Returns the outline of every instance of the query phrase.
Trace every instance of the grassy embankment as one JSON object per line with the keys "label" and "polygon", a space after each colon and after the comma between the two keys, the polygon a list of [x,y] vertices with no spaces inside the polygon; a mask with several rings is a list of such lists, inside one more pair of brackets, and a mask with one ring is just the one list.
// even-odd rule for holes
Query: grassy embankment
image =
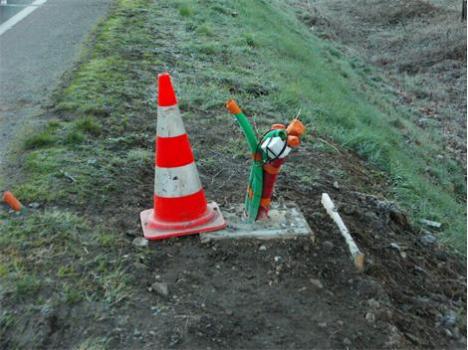
{"label": "grassy embankment", "polygon": [[[406,121],[405,112],[394,109],[377,75],[357,60],[348,61],[339,51],[311,35],[288,8],[275,2],[234,1],[221,4],[214,1],[159,2],[118,0],[107,20],[100,24],[83,55],[81,64],[72,72],[53,99],[56,118],[49,120],[44,129],[25,137],[21,172],[23,176],[12,189],[24,203],[39,202],[41,208],[18,216],[1,213],[0,238],[0,275],[7,287],[2,292],[12,301],[34,300],[35,305],[50,299],[57,303],[76,303],[84,299],[113,304],[129,296],[132,280],[122,262],[122,253],[129,250],[124,234],[126,228],[113,213],[113,209],[135,211],[135,222],[130,224],[137,229],[139,203],[134,189],[146,188],[149,206],[152,186],[152,140],[155,128],[154,75],[166,69],[174,73],[182,109],[186,111],[185,118],[195,118],[208,127],[215,118],[227,118],[222,103],[229,97],[235,96],[248,111],[257,111],[257,122],[267,125],[282,116],[286,120],[301,108],[303,120],[318,132],[355,151],[388,173],[393,183],[391,196],[417,216],[444,222],[446,240],[463,252],[465,239],[463,174],[451,161],[435,159],[438,143]],[[1,332],[15,324],[16,319],[10,311],[3,311]],[[233,138],[223,148],[223,152],[245,152],[243,145]],[[225,166],[215,159],[205,160],[216,167]]]}

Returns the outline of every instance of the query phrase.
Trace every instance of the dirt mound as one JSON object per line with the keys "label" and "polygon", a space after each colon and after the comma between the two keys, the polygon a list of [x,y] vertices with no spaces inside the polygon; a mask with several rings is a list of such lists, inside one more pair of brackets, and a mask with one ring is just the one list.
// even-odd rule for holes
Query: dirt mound
{"label": "dirt mound", "polygon": [[[321,191],[333,191],[332,195],[339,204],[339,209],[361,247],[366,251],[368,267],[366,273],[373,281],[377,281],[382,290],[379,301],[388,308],[386,313],[378,315],[390,323],[395,325],[410,344],[425,347],[436,347],[439,341],[445,337],[449,341],[443,346],[448,346],[451,342],[446,336],[461,335],[466,328],[465,319],[460,317],[459,329],[447,328],[447,320],[466,306],[466,267],[460,264],[459,258],[451,256],[434,244],[435,236],[428,231],[420,232],[413,229],[405,216],[395,204],[371,195],[352,190],[353,186],[336,190],[330,182],[316,186],[305,193],[295,190],[290,181],[282,184],[282,188],[290,193],[290,198],[298,198],[318,237],[322,240],[338,233],[317,202],[309,199],[319,197]],[[357,172],[356,177],[362,175]]]}
{"label": "dirt mound", "polygon": [[[179,348],[224,348],[228,346],[236,348],[308,348],[312,343],[319,348],[380,348],[437,347],[464,348],[466,341],[464,337],[466,306],[466,268],[459,258],[444,251],[429,236],[437,235],[414,230],[405,215],[394,203],[386,201],[381,194],[386,192],[385,179],[367,168],[359,158],[326,141],[334,150],[333,154],[308,146],[291,156],[279,181],[276,200],[294,200],[299,204],[316,236],[316,242],[306,239],[264,242],[256,241],[232,241],[203,244],[195,237],[154,244],[150,254],[145,257],[137,280],[148,288],[155,281],[163,281],[169,284],[170,297],[155,297],[142,289],[143,305],[157,305],[155,310],[165,316],[154,324],[154,316],[149,312],[134,325],[142,335],[153,329],[156,334],[136,339],[131,335],[115,341],[115,345],[135,346],[161,339],[161,346]],[[209,198],[218,198],[223,205],[242,202],[249,161],[248,157],[240,156],[234,159],[222,152],[216,152],[217,161],[232,166],[221,169],[201,161],[199,168],[204,182],[211,180],[208,192]],[[339,232],[320,205],[321,192],[330,193],[367,259],[367,267],[363,274],[356,273]],[[193,119],[187,123],[200,159],[211,159],[214,145],[237,133],[236,125],[225,125],[217,135],[211,135]],[[140,235],[138,227],[128,227],[128,210],[115,215],[122,225]],[[313,175],[307,164],[316,164]]]}
{"label": "dirt mound", "polygon": [[[381,198],[359,192],[365,188],[378,194],[383,188],[373,175],[365,175],[363,165],[357,157],[344,153],[333,157],[308,147],[288,164],[294,169],[280,177],[277,200],[294,200],[299,203],[316,236],[316,242],[304,239],[270,242],[223,242],[202,246],[195,237],[156,245],[148,266],[161,280],[168,281],[175,289],[176,301],[167,301],[163,304],[176,309],[182,319],[171,319],[176,325],[173,331],[166,334],[166,345],[184,348],[208,346],[218,348],[273,347],[308,348],[312,343],[321,348],[338,348],[350,346],[359,348],[438,347],[463,348],[466,341],[463,335],[466,325],[460,310],[465,314],[466,296],[465,267],[456,256],[451,256],[426,237],[429,233],[415,231],[396,205]],[[321,192],[328,192],[335,199],[344,218],[368,258],[365,274],[357,274],[349,259],[347,250],[336,228],[320,205]],[[242,202],[243,175],[230,177],[229,183],[223,182],[220,190],[213,190],[222,181],[215,181],[208,193],[211,198],[218,198],[227,194],[226,202]],[[307,184],[296,175],[301,173],[298,157],[306,164],[321,164],[319,180]],[[339,170],[345,171],[350,180],[345,181],[332,175]],[[190,261],[190,268],[181,265],[179,260]],[[146,274],[146,280],[149,285],[153,278]],[[202,169],[202,177],[210,176]],[[242,168],[241,164],[232,168]]]}

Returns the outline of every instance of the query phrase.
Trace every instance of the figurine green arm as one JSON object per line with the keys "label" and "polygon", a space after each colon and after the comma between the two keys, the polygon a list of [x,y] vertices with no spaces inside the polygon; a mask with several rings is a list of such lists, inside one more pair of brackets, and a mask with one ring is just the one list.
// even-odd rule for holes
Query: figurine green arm
{"label": "figurine green arm", "polygon": [[238,106],[234,100],[229,100],[226,105],[231,114],[235,116],[245,135],[250,149],[252,153],[255,153],[258,143],[257,137],[255,132],[247,117],[243,113]]}
{"label": "figurine green arm", "polygon": [[249,183],[245,200],[245,210],[250,222],[254,222],[257,216],[261,199],[263,187],[263,151],[258,146],[258,140],[255,132],[247,117],[242,112],[234,100],[229,100],[226,104],[227,109],[235,116],[244,133],[254,160],[254,162],[250,172]]}

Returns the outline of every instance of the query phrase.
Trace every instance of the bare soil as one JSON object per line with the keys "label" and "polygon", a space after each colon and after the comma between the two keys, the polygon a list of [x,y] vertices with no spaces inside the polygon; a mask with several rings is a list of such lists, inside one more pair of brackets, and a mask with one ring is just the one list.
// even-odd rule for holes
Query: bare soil
{"label": "bare soil", "polygon": [[[316,242],[306,238],[280,241],[227,241],[202,244],[197,236],[152,243],[148,249],[135,248],[131,243],[135,236],[141,236],[137,212],[146,208],[151,201],[152,186],[149,181],[138,182],[97,217],[89,216],[94,220],[106,220],[110,226],[125,234],[128,245],[123,247],[118,256],[109,253],[109,259],[124,260],[132,277],[133,293],[114,305],[86,302],[49,308],[43,307],[17,329],[12,329],[0,343],[2,348],[9,349],[9,340],[20,334],[28,345],[38,348],[72,348],[87,338],[104,339],[108,347],[120,349],[178,348],[182,349],[261,348],[273,349],[348,348],[374,349],[389,348],[439,348],[466,349],[466,268],[459,257],[446,252],[436,244],[423,244],[421,238],[424,234],[413,229],[406,217],[395,205],[383,199],[386,188],[385,178],[378,172],[366,167],[358,157],[330,144],[335,150],[330,153],[309,145],[291,156],[278,183],[277,199],[294,200],[299,204],[315,234]],[[249,160],[247,156],[220,160],[228,164],[221,173],[199,161],[199,168],[209,198],[223,198],[221,206],[242,201]],[[366,270],[360,274],[355,271],[339,233],[320,205],[320,194],[327,191],[338,205],[343,217],[366,256]],[[199,160],[209,158],[220,139],[239,132],[236,125],[228,119],[216,122],[222,131],[214,136],[195,119],[187,119],[186,124]],[[295,174],[302,174],[304,164],[314,164],[317,173],[315,180],[299,186],[300,179]],[[151,287],[154,282],[167,283],[169,292],[167,296],[156,293]],[[153,173],[149,170],[134,176],[149,179]],[[16,311],[20,314],[24,306],[18,305]]]}

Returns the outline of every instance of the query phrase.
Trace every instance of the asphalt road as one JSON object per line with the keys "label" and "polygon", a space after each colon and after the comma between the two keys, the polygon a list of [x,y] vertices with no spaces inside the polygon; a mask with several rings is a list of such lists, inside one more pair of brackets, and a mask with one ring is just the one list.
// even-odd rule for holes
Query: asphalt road
{"label": "asphalt road", "polygon": [[7,6],[0,6],[0,24],[4,22],[19,12],[23,9],[25,5],[29,5],[34,1],[32,0],[7,0]]}
{"label": "asphalt road", "polygon": [[[0,35],[0,169],[5,160],[9,146],[17,133],[30,121],[41,112],[41,102],[48,97],[64,72],[72,66],[79,56],[81,44],[100,18],[105,15],[110,4],[114,0],[48,0],[28,16]],[[0,6],[0,25],[26,7],[33,0],[8,0],[8,6]]]}

